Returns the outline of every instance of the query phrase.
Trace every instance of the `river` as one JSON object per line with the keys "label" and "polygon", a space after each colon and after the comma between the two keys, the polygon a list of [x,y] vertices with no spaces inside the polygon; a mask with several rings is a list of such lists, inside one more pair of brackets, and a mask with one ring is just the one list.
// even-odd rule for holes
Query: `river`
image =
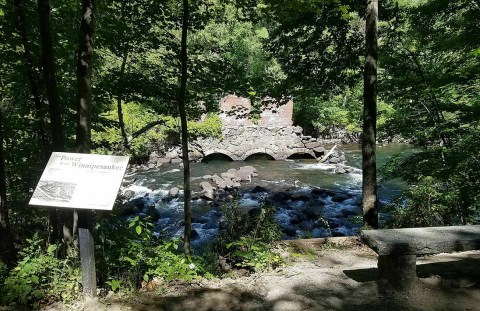
{"label": "river", "polygon": [[[194,235],[193,244],[200,245],[212,241],[218,233],[222,220],[222,202],[207,202],[194,195],[200,192],[199,183],[205,180],[203,176],[223,173],[229,169],[249,165],[257,169],[258,175],[249,182],[243,182],[237,197],[238,207],[247,211],[258,206],[266,200],[276,207],[276,219],[284,231],[284,239],[315,237],[355,235],[361,225],[361,153],[359,145],[344,145],[340,148],[345,152],[346,164],[354,168],[350,174],[335,174],[333,170],[334,166],[318,164],[315,159],[304,159],[281,161],[276,161],[260,158],[244,161],[233,161],[213,160],[206,163],[191,163],[191,179],[194,200],[192,202]],[[126,175],[121,191],[125,194],[128,190],[133,195],[129,200],[145,207],[154,206],[158,213],[154,228],[157,234],[180,237],[183,233],[183,198],[168,198],[168,191],[173,187],[182,188],[183,177],[182,168],[177,164],[168,164],[156,169]],[[412,150],[408,144],[390,144],[377,148],[377,162],[379,167],[383,165],[395,154]],[[388,203],[399,194],[404,185],[399,181],[379,182],[379,198],[381,203]],[[138,209],[142,215],[142,208]]]}

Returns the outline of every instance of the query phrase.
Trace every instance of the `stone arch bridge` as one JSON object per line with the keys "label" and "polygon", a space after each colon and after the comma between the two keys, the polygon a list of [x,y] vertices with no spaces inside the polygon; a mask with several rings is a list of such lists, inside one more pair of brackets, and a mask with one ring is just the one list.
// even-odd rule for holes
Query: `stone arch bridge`
{"label": "stone arch bridge", "polygon": [[[247,99],[232,95],[228,95],[219,102],[219,114],[223,127],[221,139],[215,138],[205,138],[196,140],[191,156],[196,160],[216,154],[222,154],[233,160],[244,160],[255,154],[265,154],[276,160],[284,160],[290,157],[304,156],[315,158],[323,154],[325,150],[320,141],[309,136],[303,136],[301,127],[293,126],[292,118],[293,112],[293,101],[288,98],[276,99],[269,97],[264,98],[260,103],[260,115],[253,115],[251,102]],[[257,120],[254,125],[253,119]]]}
{"label": "stone arch bridge", "polygon": [[194,150],[191,155],[194,159],[205,158],[214,155],[223,155],[228,157],[232,160],[245,160],[251,156],[259,154],[265,154],[276,160],[284,160],[293,157],[306,157],[315,158],[324,154],[325,150],[320,141],[314,138],[302,135],[302,130],[300,127],[288,126],[281,127],[281,126],[270,127],[266,126],[243,126],[239,127],[225,127],[222,132],[222,138],[204,138],[196,140],[192,147]]}
{"label": "stone arch bridge", "polygon": [[[317,158],[324,155],[325,151],[322,141],[312,137],[303,135],[301,127],[292,125],[293,104],[292,100],[286,99],[277,100],[272,98],[264,98],[260,107],[260,114],[253,115],[250,100],[232,95],[228,95],[220,103],[219,115],[222,122],[222,138],[199,138],[189,144],[189,159],[195,161],[199,161],[218,155],[225,156],[232,160],[245,160],[254,155],[261,154],[266,155],[275,160],[284,160],[290,158]],[[170,162],[180,163],[181,147],[177,146],[166,153],[164,158],[160,158],[156,152],[151,153],[149,161],[152,166]],[[253,119],[257,120],[254,125]]]}

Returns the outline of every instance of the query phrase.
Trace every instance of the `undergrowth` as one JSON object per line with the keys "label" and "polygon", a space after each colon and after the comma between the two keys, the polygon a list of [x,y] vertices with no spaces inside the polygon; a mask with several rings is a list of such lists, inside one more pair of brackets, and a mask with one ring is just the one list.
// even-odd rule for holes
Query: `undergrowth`
{"label": "undergrowth", "polygon": [[267,205],[244,212],[239,209],[238,204],[238,200],[224,206],[223,211],[225,222],[225,227],[224,231],[220,233],[216,241],[212,246],[211,250],[230,265],[237,268],[242,268],[253,271],[258,271],[276,267],[281,264],[282,260],[279,254],[273,251],[274,247],[273,242],[279,240],[282,235],[281,229],[274,219],[274,215],[275,211],[274,207]]}

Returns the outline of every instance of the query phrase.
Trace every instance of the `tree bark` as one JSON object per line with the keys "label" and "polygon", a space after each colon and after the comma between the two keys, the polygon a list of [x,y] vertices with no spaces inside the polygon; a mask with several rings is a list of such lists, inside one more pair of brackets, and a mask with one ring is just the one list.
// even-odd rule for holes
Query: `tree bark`
{"label": "tree bark", "polygon": [[189,5],[188,0],[183,0],[183,14],[182,25],[181,48],[180,58],[181,66],[181,72],[179,96],[179,111],[181,124],[182,150],[184,178],[184,218],[185,222],[184,237],[184,251],[187,256],[191,255],[190,241],[191,229],[191,199],[189,158],[188,149],[188,132],[186,110],[186,98],[187,74],[188,53],[187,50],[187,36],[189,13]]}
{"label": "tree bark", "polygon": [[58,92],[55,74],[55,66],[50,23],[50,6],[48,0],[38,0],[39,25],[42,50],[42,57],[43,73],[47,94],[48,103],[51,124],[52,146],[54,151],[64,151],[64,131],[62,121],[62,117]]}
{"label": "tree bark", "polygon": [[[117,110],[119,125],[121,132],[123,147],[126,151],[129,147],[129,143],[127,135],[125,128],[125,125],[123,117],[122,102],[122,93],[120,90],[117,99]],[[122,58],[122,62],[119,74],[119,81],[118,79],[119,85],[120,85],[123,79],[125,72],[128,56],[128,51],[125,51],[123,56]]]}
{"label": "tree bark", "polygon": [[50,148],[48,140],[45,134],[45,130],[44,117],[42,107],[43,106],[39,83],[35,72],[38,67],[34,59],[26,28],[26,17],[24,0],[14,0],[14,6],[16,15],[17,25],[23,48],[26,71],[34,104],[35,117],[40,144],[42,147],[43,163],[48,160],[50,152]]}
{"label": "tree bark", "polygon": [[[60,106],[60,102],[55,74],[55,65],[51,32],[50,13],[51,15],[49,0],[37,0],[39,20],[39,26],[41,42],[41,61],[43,69],[43,74],[48,102],[48,108],[50,120],[50,129],[52,140],[52,151],[65,151],[64,132],[62,121],[62,116]],[[72,224],[73,213],[65,209],[61,214],[63,229],[63,239],[68,250],[73,243]],[[57,220],[59,217],[59,211],[50,211],[50,222],[54,228],[52,239],[58,243],[60,233],[56,233],[60,230],[54,227],[60,228]]]}
{"label": "tree bark", "polygon": [[377,103],[377,71],[378,49],[378,32],[377,28],[378,18],[378,0],[367,0],[366,31],[366,52],[364,74],[364,99],[363,122],[362,159],[363,178],[362,189],[363,196],[362,201],[364,224],[374,228],[378,228],[378,209],[377,186],[376,161],[376,125]]}
{"label": "tree bark", "polygon": [[3,142],[3,127],[1,111],[0,112],[0,258],[7,266],[11,267],[15,264],[16,258],[16,252],[13,241],[13,237],[11,231],[9,220],[6,184],[5,167],[4,157]]}
{"label": "tree bark", "polygon": [[[95,26],[95,18],[96,0],[82,0],[82,12],[80,30],[79,46],[77,68],[77,127],[76,132],[77,152],[82,153],[90,153],[91,147],[91,114],[92,92],[91,81],[93,58],[93,37]],[[83,289],[84,295],[91,297],[96,297],[96,286],[95,265],[93,239],[94,215],[91,210],[78,210],[78,224],[80,240],[80,253],[82,265],[83,285]]]}
{"label": "tree bark", "polygon": [[92,95],[91,80],[92,70],[93,48],[93,35],[95,24],[95,0],[82,0],[82,16],[80,30],[80,34],[77,69],[77,82],[78,86],[77,101],[77,128],[76,132],[77,152],[84,153],[90,153],[91,143],[91,109]]}
{"label": "tree bark", "polygon": [[158,125],[162,125],[166,123],[165,122],[164,120],[157,120],[159,121],[154,121],[146,125],[132,134],[128,139],[128,143],[130,143],[132,140],[145,133],[152,128]]}

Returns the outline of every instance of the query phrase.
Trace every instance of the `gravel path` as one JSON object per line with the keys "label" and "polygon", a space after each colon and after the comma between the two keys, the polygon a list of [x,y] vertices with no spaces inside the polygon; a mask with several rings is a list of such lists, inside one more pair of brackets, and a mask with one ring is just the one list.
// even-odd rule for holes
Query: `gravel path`
{"label": "gravel path", "polygon": [[[451,254],[442,254],[418,259],[417,264],[420,278],[414,289],[408,292],[397,293],[385,282],[376,280],[376,254],[352,238],[332,238],[333,244],[320,246],[321,240],[306,240],[298,242],[284,254],[292,261],[289,265],[272,272],[255,274],[243,277],[204,281],[194,284],[176,284],[151,291],[137,293],[133,297],[121,298],[113,296],[93,302],[86,308],[79,305],[78,309],[109,311],[149,311],[172,310],[176,311],[239,310],[246,311],[261,310],[284,311],[311,310],[383,310],[394,311],[398,310],[465,311],[480,311],[480,251]],[[50,306],[43,311],[71,310],[73,307]]]}

